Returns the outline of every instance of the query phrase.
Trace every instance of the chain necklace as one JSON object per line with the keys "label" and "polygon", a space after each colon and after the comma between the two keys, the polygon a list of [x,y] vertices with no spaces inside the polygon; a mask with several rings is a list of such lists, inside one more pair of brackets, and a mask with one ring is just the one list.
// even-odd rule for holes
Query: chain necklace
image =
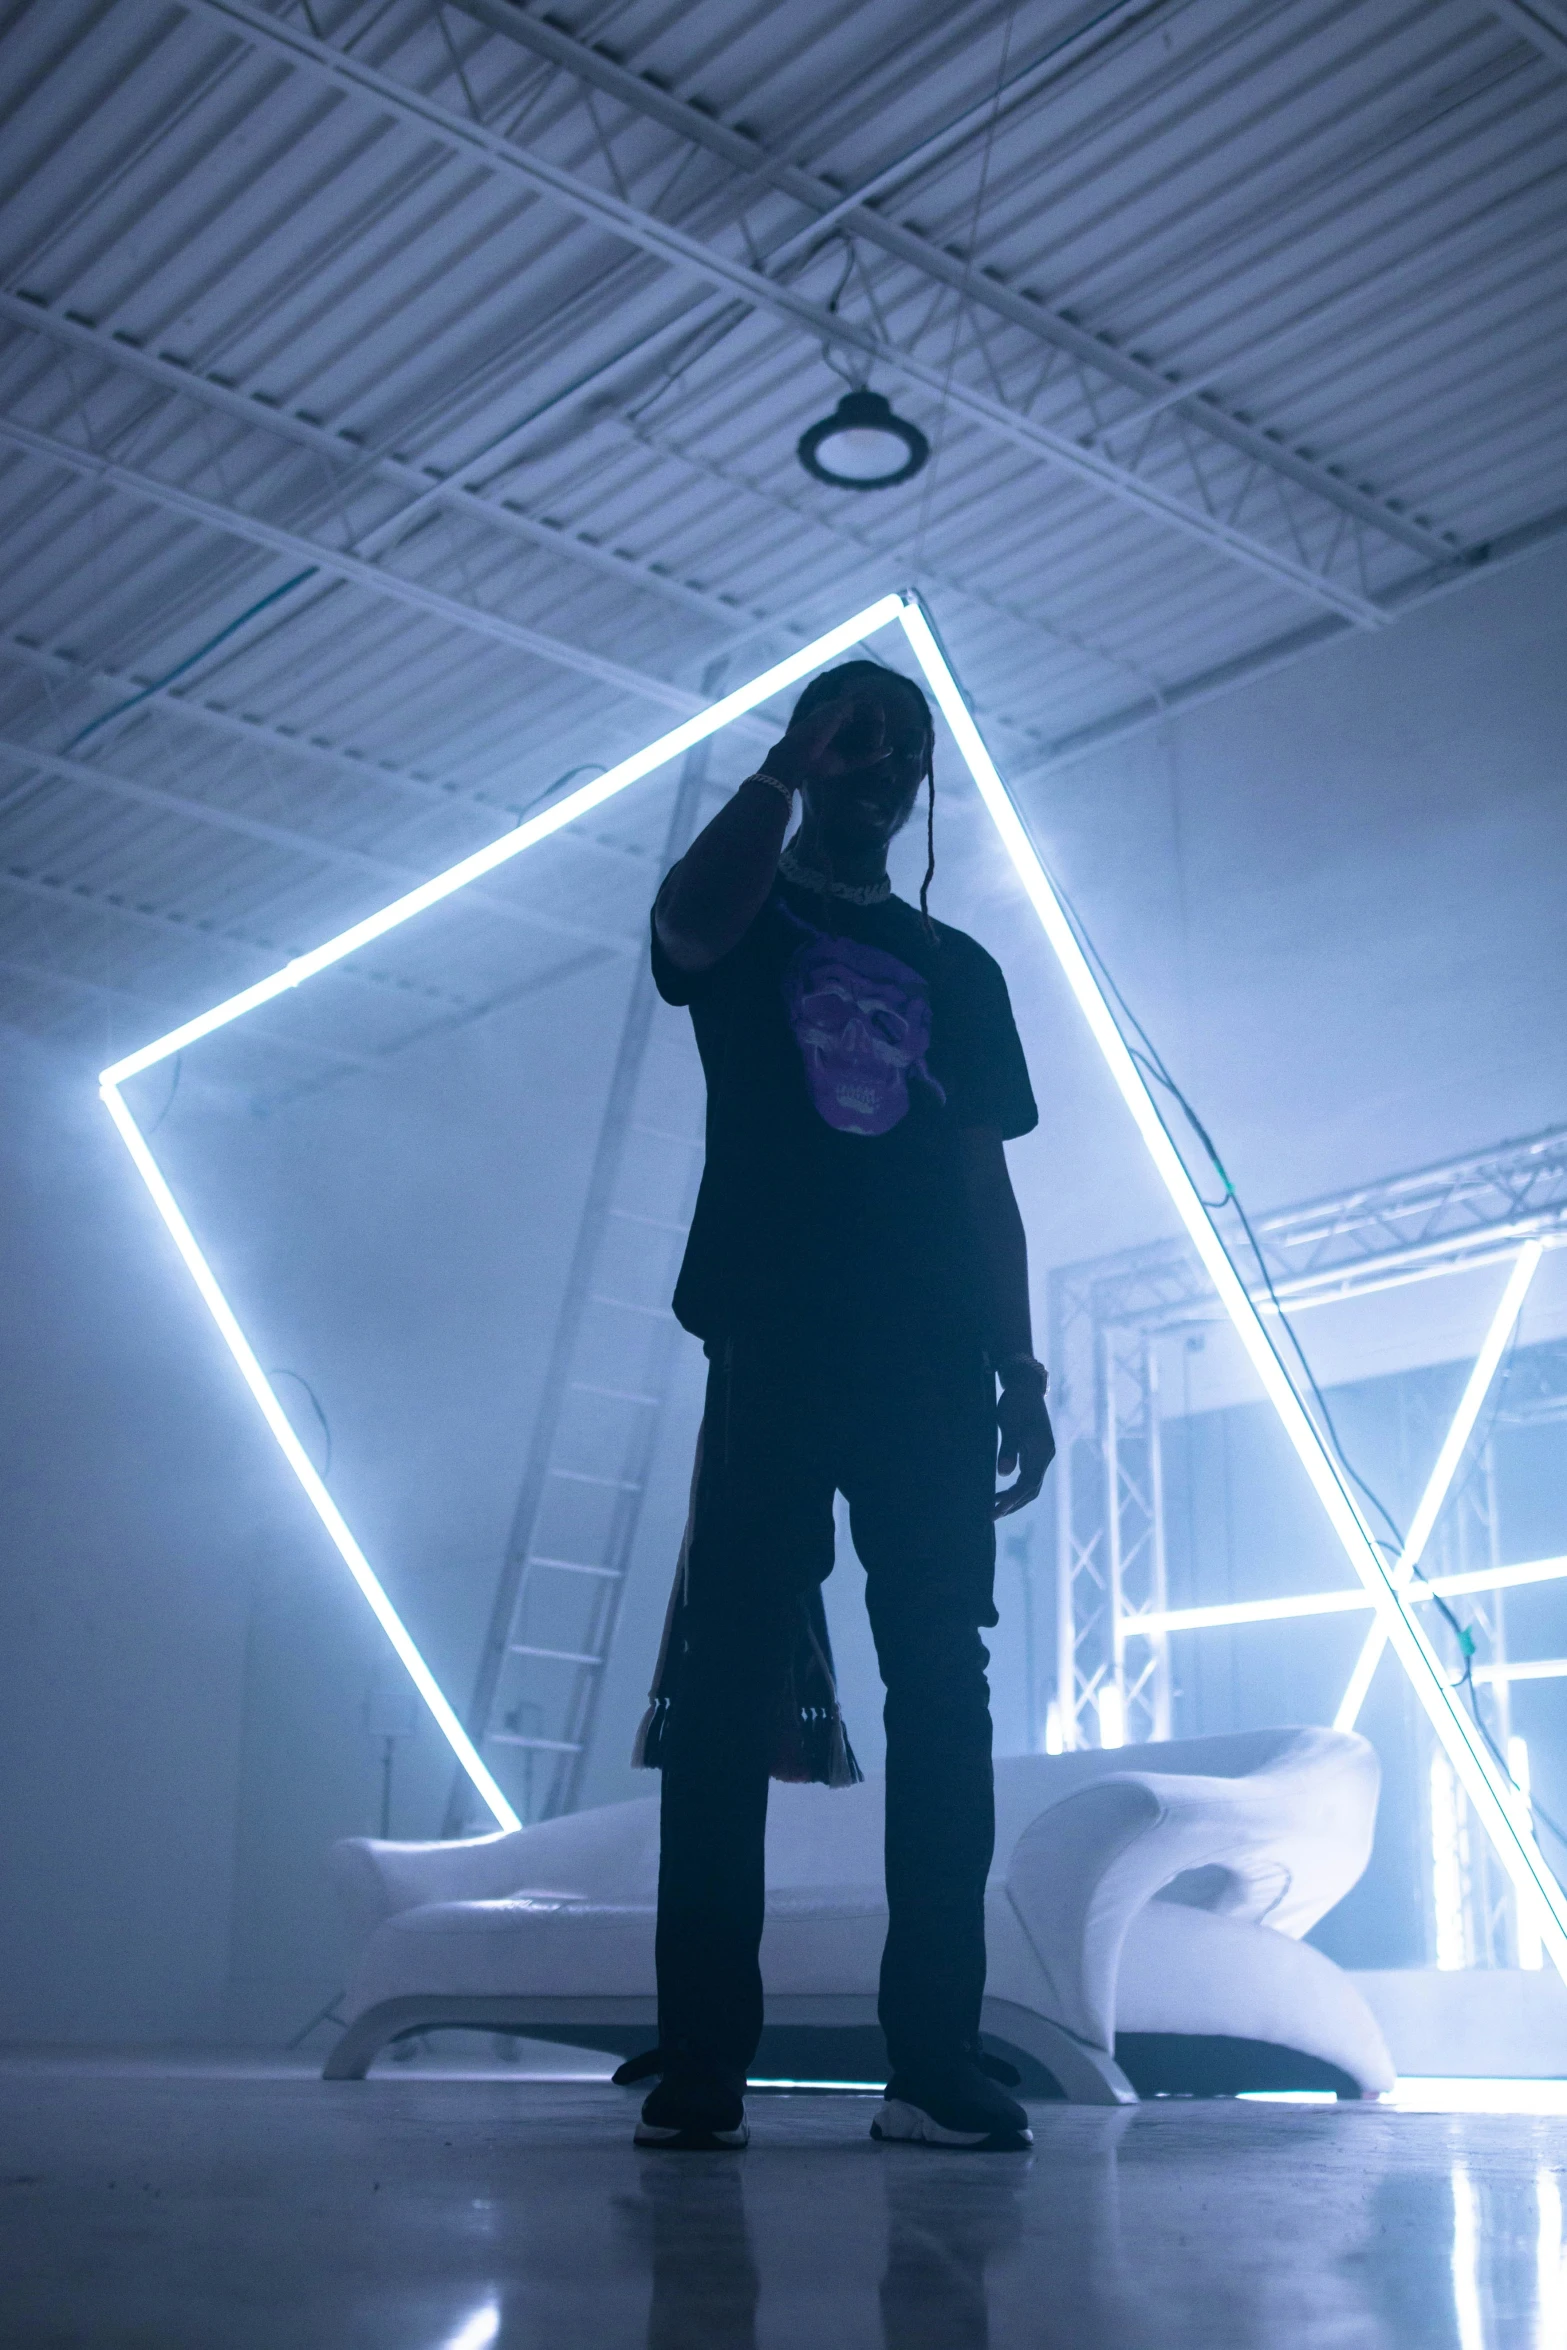
{"label": "chain necklace", "polygon": [[884,902],[892,893],[891,880],[885,875],[870,884],[855,884],[839,881],[821,873],[800,859],[791,842],[782,849],[779,859],[779,871],[790,881],[802,888],[820,894],[828,894],[854,905],[868,906]]}

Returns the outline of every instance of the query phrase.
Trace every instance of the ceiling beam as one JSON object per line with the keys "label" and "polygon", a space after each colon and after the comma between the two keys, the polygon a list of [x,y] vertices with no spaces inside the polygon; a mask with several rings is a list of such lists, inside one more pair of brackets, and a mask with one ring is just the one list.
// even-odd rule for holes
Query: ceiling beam
{"label": "ceiling beam", "polygon": [[688,717],[707,707],[701,696],[402,576],[366,560],[182,488],[9,417],[0,419],[0,439],[43,459],[155,503],[188,520],[236,536],[296,564],[313,566],[315,570],[551,665],[574,671],[629,697],[649,701]]}
{"label": "ceiling beam", "polygon": [[1545,0],[1488,0],[1489,12],[1529,41],[1547,61],[1563,69],[1567,69],[1567,20]]}
{"label": "ceiling beam", "polygon": [[[417,467],[395,458],[374,458],[332,429],[289,414],[248,391],[215,382],[174,360],[0,290],[0,316],[69,348],[90,350],[101,366],[125,368],[167,388],[170,393],[233,416],[249,426],[311,448],[330,461],[353,459],[415,490],[418,505],[439,491],[440,502],[479,521],[526,522],[526,536],[564,553],[576,544],[548,525],[540,525],[496,499],[481,497],[455,480],[435,483]],[[753,608],[744,609],[701,596],[699,591],[681,588],[675,601],[702,603],[705,616],[732,630],[773,631],[787,639],[814,633],[808,623]],[[805,504],[772,499],[809,528],[827,534],[886,564],[886,554],[873,540],[808,510]],[[1112,658],[1062,626],[1018,610],[1006,610],[1007,619],[1031,627],[1085,655],[1115,665]],[[661,589],[664,577],[630,558],[609,557],[609,567],[623,575],[630,569],[633,585]],[[988,600],[965,583],[949,578],[926,563],[921,566],[921,580],[982,602]],[[1025,746],[1038,749],[1037,730],[1021,728],[991,712],[986,723]],[[773,742],[773,730],[758,719],[742,718],[734,726],[760,744]],[[722,466],[704,467],[709,476],[758,495],[755,485]],[[412,508],[390,518],[385,528],[389,536],[402,526]],[[161,697],[182,708],[200,708],[175,691]],[[424,785],[433,795],[449,796],[461,787]],[[488,450],[476,473],[504,461]],[[332,753],[366,774],[367,762]],[[666,449],[676,462],[690,465],[689,456]],[[278,731],[275,738],[287,746],[290,738]],[[256,722],[234,720],[231,725],[252,725]],[[481,800],[484,796],[469,792],[461,795]],[[410,777],[410,788],[422,788]]]}
{"label": "ceiling beam", "polygon": [[[1135,395],[1136,403],[1111,428],[1118,434],[1136,430],[1140,422],[1171,409],[1201,436],[1221,443],[1431,561],[1454,552],[1453,542],[1416,521],[1394,504],[1350,482],[1246,419],[1230,414],[1198,385],[1185,387],[1042,301],[1016,290],[913,228],[874,208],[873,200],[949,155],[953,147],[989,123],[994,102],[981,104],[848,195],[813,173],[772,156],[757,140],[665,91],[592,47],[507,0],[455,0],[466,15],[559,67],[812,210],[813,221],[762,257],[770,278],[818,245],[840,222],[889,255],[1072,358],[1096,376]],[[1004,111],[1038,95],[1085,61],[1166,11],[1168,0],[1106,8],[1015,79],[1001,95]]]}
{"label": "ceiling beam", "polygon": [[[0,955],[0,973],[34,985],[41,984],[146,1011],[165,1021],[178,1017],[178,1010],[165,999],[154,998],[137,991],[47,965],[39,965],[14,956]],[[356,1071],[373,1066],[372,1057],[280,1032],[268,1022],[251,1020],[246,1025],[272,1047],[298,1053]]]}
{"label": "ceiling beam", "polygon": [[[490,791],[402,767],[379,756],[340,748],[247,713],[227,709],[196,698],[192,692],[171,691],[158,698],[155,709],[244,744],[266,756],[276,754],[345,775],[361,785],[374,784],[410,795],[429,805],[450,809],[470,807],[491,817],[516,820],[538,801],[535,793],[522,803]],[[86,661],[31,642],[15,634],[0,632],[0,663],[7,661],[65,679],[82,690],[102,689],[121,696],[143,691],[148,681],[132,672]],[[566,827],[558,837],[563,843],[622,862],[645,853],[592,832],[581,822]],[[150,713],[154,705],[143,701],[138,709]]]}
{"label": "ceiling beam", "polygon": [[[237,811],[125,777],[94,764],[0,735],[0,761],[10,761],[65,782],[307,858],[316,863],[372,876],[401,890],[429,877],[424,869],[332,843]],[[474,887],[466,894],[490,913],[523,927],[587,943],[621,954],[639,950],[641,941],[599,930]]]}
{"label": "ceiling beam", "polygon": [[9,416],[0,416],[0,438],[36,457],[156,504],[185,519],[241,539],[295,564],[309,564],[325,575],[425,614],[562,670],[571,670],[615,691],[690,717],[707,706],[701,696],[573,644],[454,597],[322,543],[187,489],[48,432],[39,432]]}
{"label": "ceiling beam", "polygon": [[[183,5],[362,102],[392,114],[426,137],[667,263],[670,268],[736,295],[811,341],[847,350],[919,386],[964,420],[1232,559],[1368,628],[1386,618],[1371,594],[1244,530],[1196,488],[1190,497],[1123,464],[1103,451],[957,381],[945,366],[902,350],[886,337],[772,278],[739,256],[721,252],[630,202],[524,150],[483,124],[457,115],[424,93],[241,0],[183,0]],[[1364,528],[1340,506],[1334,509],[1339,524]],[[958,263],[966,293],[971,292],[969,267]],[[1161,395],[1170,388],[1165,378],[1154,378]]]}
{"label": "ceiling beam", "polygon": [[[333,463],[407,490],[411,497],[481,522],[730,630],[768,622],[768,615],[707,593],[625,552],[592,543],[582,534],[541,521],[507,499],[483,496],[476,483],[437,476],[418,464],[369,449],[344,435],[125,338],[0,288],[0,317],[27,331],[46,336],[66,348],[88,351],[104,368],[136,374],[182,396],[311,450]],[[408,519],[401,513],[389,519],[398,526]],[[529,429],[541,422],[536,415],[528,419]]]}
{"label": "ceiling beam", "polygon": [[[13,864],[0,869],[0,887],[57,907],[84,911],[116,925],[151,929],[191,944],[212,944],[266,959],[271,968],[302,951],[222,923],[159,910],[107,895],[75,880],[47,876]],[[454,1015],[467,1016],[479,1008],[477,1001],[424,983],[367,968],[350,960],[334,966],[353,982],[400,998],[409,1003],[441,1006]]]}

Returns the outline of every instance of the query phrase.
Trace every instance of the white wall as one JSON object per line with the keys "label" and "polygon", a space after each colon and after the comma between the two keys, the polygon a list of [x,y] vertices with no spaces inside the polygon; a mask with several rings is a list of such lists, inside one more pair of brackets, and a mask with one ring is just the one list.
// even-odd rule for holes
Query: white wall
{"label": "white wall", "polygon": [[[94,1100],[90,1065],[11,1039],[0,1050],[0,1453],[7,1501],[0,1595],[0,2037],[115,2039],[279,2038],[334,1989],[340,1958],[320,1858],[331,1835],[374,1825],[378,1777],[363,1714],[380,1638],[253,1424],[250,1408]],[[1025,789],[1043,841],[1128,995],[1200,1106],[1245,1192],[1266,1206],[1564,1119],[1564,934],[1567,555],[1539,556],[1378,636],[1355,641]],[[332,1421],[335,1488],[450,1690],[465,1695],[516,1482],[623,1001],[626,972],[610,969],[258,1127],[184,1090],[160,1136],[272,1363],[310,1377]],[[936,910],[975,929],[1008,965],[1042,1108],[1041,1132],[1013,1148],[1042,1302],[1044,1269],[1166,1230],[1169,1216],[994,845],[944,800]],[[590,1788],[598,1800],[650,1789],[622,1761],[651,1663],[679,1518],[700,1363],[692,1352],[641,1551]],[[879,1697],[848,1570],[831,1588],[852,1727],[872,1760]],[[448,1771],[428,1726],[398,1760],[398,1828],[435,1827]],[[1020,1735],[1016,1574],[1008,1566],[996,1653],[1003,1743]]]}
{"label": "white wall", "polygon": [[[1384,633],[1358,636],[1137,739],[1021,788],[1043,844],[1126,995],[1208,1123],[1243,1194],[1261,1206],[1297,1201],[1364,1176],[1413,1167],[1567,1119],[1567,925],[1561,917],[1567,850],[1567,552],[1558,548],[1439,601]],[[1148,1237],[1144,1185],[1130,1174],[1106,1191],[1079,1178],[1080,1157],[1112,1147],[1105,1083],[1060,1003],[1061,992],[1002,883],[992,930],[1015,940],[1008,963],[1033,975],[1034,1044],[1046,1134],[1024,1150],[1048,1253],[1064,1262]]]}

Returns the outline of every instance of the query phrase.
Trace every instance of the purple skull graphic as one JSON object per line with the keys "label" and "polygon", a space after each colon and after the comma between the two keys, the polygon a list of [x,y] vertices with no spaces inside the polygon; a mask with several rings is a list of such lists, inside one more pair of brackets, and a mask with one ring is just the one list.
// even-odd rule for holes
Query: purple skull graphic
{"label": "purple skull graphic", "polygon": [[932,1033],[928,989],[921,975],[892,956],[853,939],[813,934],[797,951],[784,974],[783,991],[790,1022],[801,1051],[815,1107],[825,1121],[839,1131],[867,1136],[882,1136],[904,1118],[909,1108],[908,1076],[911,1071],[944,1103],[945,1095],[924,1064]]}

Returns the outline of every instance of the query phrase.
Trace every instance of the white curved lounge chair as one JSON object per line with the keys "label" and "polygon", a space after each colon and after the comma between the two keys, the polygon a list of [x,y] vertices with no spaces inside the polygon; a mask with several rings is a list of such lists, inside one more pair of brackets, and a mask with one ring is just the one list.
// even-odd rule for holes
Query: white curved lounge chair
{"label": "white curved lounge chair", "polygon": [[[1299,1939],[1358,1879],[1369,1855],[1378,1793],[1377,1757],[1361,1737],[1306,1727],[997,1763],[997,1856],[987,1896],[986,2038],[1021,2061],[1026,2089],[1096,2104],[1132,2101],[1138,2088],[1215,2094],[1244,2087],[1333,2087],[1343,2095],[1378,2096],[1392,2087],[1394,2071],[1378,2026],[1356,1989],[1331,1961]],[[658,1804],[647,1798],[474,1840],[416,1845],[346,1839],[332,1851],[335,1882],[363,1946],[346,2003],[350,2024],[325,2066],[329,2078],[359,2078],[392,2039],[444,2025],[517,2032],[627,2053],[653,2039]],[[769,2026],[756,2070],[846,2078],[876,2075],[875,1997],[886,1910],[881,1880],[882,1782],[841,1790],[782,1784],[771,1789],[764,1968]]]}

